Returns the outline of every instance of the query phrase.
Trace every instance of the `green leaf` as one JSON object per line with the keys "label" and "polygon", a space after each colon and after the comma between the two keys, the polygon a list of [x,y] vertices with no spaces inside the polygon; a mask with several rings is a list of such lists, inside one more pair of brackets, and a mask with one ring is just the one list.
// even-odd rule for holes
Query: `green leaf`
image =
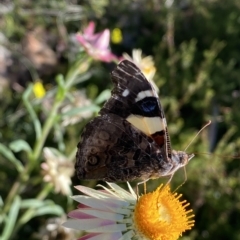
{"label": "green leaf", "polygon": [[5,213],[1,213],[3,208],[4,204],[2,197],[0,195],[0,214],[1,212],[0,217],[0,227],[3,223],[3,222],[6,218],[6,214]]}
{"label": "green leaf", "polygon": [[[19,221],[19,222],[22,225],[26,224],[28,221],[34,217],[49,214],[60,216],[61,216],[64,214],[64,210],[59,205],[55,205],[55,204],[53,201],[49,200],[44,200],[46,201],[33,199],[27,199],[29,200],[25,200],[21,205],[21,208],[26,208],[27,210],[24,215],[23,215]],[[27,205],[28,203],[29,205],[29,206]]]}
{"label": "green leaf", "polygon": [[66,146],[64,140],[65,140],[64,138],[64,134],[62,130],[62,128],[59,123],[55,123],[53,127],[54,129],[54,134],[58,147],[58,149],[62,152],[64,152],[66,150]]}
{"label": "green leaf", "polygon": [[58,84],[56,99],[58,101],[62,101],[65,97],[66,90],[65,87],[65,83],[64,76],[61,74],[60,74],[56,77],[56,81]]}
{"label": "green leaf", "polygon": [[41,134],[42,130],[40,122],[32,106],[30,101],[29,100],[30,95],[32,92],[33,87],[31,83],[27,88],[23,94],[23,95],[22,99],[25,106],[32,119],[36,135],[36,138],[39,139],[41,138]]}
{"label": "green leaf", "polygon": [[32,151],[32,150],[29,144],[25,141],[21,139],[20,140],[16,140],[10,143],[9,146],[11,150],[15,152],[26,151],[27,153],[31,153]]}
{"label": "green leaf", "polygon": [[7,147],[0,143],[0,153],[11,162],[12,162],[18,171],[18,172],[22,172],[23,170],[23,166],[21,162],[19,162],[21,161],[17,159],[12,152],[13,151],[10,151]]}
{"label": "green leaf", "polygon": [[3,207],[4,203],[1,195],[0,197],[0,209]]}
{"label": "green leaf", "polygon": [[45,202],[41,200],[35,199],[28,199],[26,200],[22,200],[21,205],[21,207],[22,209],[27,208],[38,208],[43,206],[44,204],[45,206]]}
{"label": "green leaf", "polygon": [[1,237],[1,240],[5,240],[10,239],[11,233],[12,233],[15,226],[16,221],[18,216],[19,211],[21,202],[21,200],[19,196],[16,196],[11,207],[8,215],[7,218],[5,226],[3,230],[3,233]]}
{"label": "green leaf", "polygon": [[87,111],[94,112],[98,112],[100,109],[100,107],[96,106],[98,105],[92,104],[92,105],[81,107],[72,108],[72,109],[68,111],[61,115],[66,116],[74,116],[80,113]]}
{"label": "green leaf", "polygon": [[99,95],[95,100],[94,102],[97,104],[101,104],[101,103],[106,101],[106,100],[110,98],[111,94],[111,92],[108,88],[107,90],[102,91]]}
{"label": "green leaf", "polygon": [[[21,205],[21,208],[29,208],[34,209],[34,210],[31,215],[31,218],[38,216],[49,214],[57,215],[60,216],[64,214],[64,211],[62,207],[58,205],[57,205],[51,200],[45,200],[27,199],[29,200],[24,200]],[[30,220],[29,218],[27,221]]]}
{"label": "green leaf", "polygon": [[58,205],[55,205],[51,204],[48,205],[44,204],[46,205],[37,209],[36,210],[34,214],[34,217],[38,216],[47,215],[45,214],[50,214],[54,215],[61,216],[65,213],[64,212],[63,208]]}
{"label": "green leaf", "polygon": [[23,209],[27,209],[31,208],[34,209],[34,214],[30,217],[37,216],[48,214],[60,215],[64,213],[63,208],[58,205],[57,205],[51,200],[46,200],[30,199],[26,199],[28,200],[23,200],[20,207]]}
{"label": "green leaf", "polygon": [[79,75],[77,76],[74,83],[77,84],[81,83],[88,80],[92,77],[93,74],[92,71],[89,71],[81,75]]}

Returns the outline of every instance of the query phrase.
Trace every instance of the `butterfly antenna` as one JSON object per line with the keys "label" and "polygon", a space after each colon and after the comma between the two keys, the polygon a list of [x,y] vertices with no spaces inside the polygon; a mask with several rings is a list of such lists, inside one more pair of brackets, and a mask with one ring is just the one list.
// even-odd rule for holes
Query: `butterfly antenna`
{"label": "butterfly antenna", "polygon": [[187,149],[192,143],[196,138],[205,128],[211,124],[211,120],[209,120],[209,122],[204,125],[193,138],[187,146],[184,151],[185,153]]}
{"label": "butterfly antenna", "polygon": [[[202,127],[190,142],[187,146],[184,151],[188,150],[187,149],[192,143],[196,138],[205,128],[211,124],[211,123],[210,119],[209,122]],[[172,192],[176,192],[182,185],[184,185],[187,180],[187,174],[185,166],[183,167],[184,171],[184,177],[185,175],[184,181]],[[193,157],[195,156],[192,154],[191,158],[187,159],[189,160]]]}

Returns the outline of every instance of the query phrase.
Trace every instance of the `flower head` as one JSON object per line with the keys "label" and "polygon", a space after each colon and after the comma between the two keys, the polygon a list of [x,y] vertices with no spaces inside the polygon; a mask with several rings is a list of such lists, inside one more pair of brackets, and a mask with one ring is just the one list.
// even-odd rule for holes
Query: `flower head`
{"label": "flower head", "polygon": [[140,49],[133,49],[132,53],[132,57],[125,53],[123,55],[124,58],[131,61],[137,65],[140,69],[144,75],[151,83],[154,87],[157,92],[159,91],[158,88],[152,80],[155,74],[156,70],[152,56],[148,56],[144,57],[142,55],[142,50]]}
{"label": "flower head", "polygon": [[87,53],[95,59],[106,62],[115,61],[119,59],[110,51],[109,47],[110,37],[110,33],[109,29],[105,29],[104,31],[98,33],[94,33],[95,28],[95,24],[94,22],[90,22],[86,29],[82,33],[78,33],[76,36],[77,39],[87,52]]}
{"label": "flower head", "polygon": [[44,176],[44,181],[51,183],[54,187],[55,188],[55,192],[60,192],[65,195],[71,194],[71,187],[70,189],[71,181],[71,177],[73,176],[74,170],[73,162],[68,160],[67,158],[55,149],[46,147],[43,149],[44,157],[47,161],[41,164],[41,166],[43,171],[42,172]]}
{"label": "flower head", "polygon": [[105,239],[121,240],[126,239],[140,239],[145,240],[149,239],[156,240],[160,239],[165,240],[173,240],[178,238],[181,233],[193,226],[193,220],[189,220],[193,215],[187,216],[191,211],[186,211],[186,201],[179,202],[181,195],[173,194],[170,191],[169,187],[161,188],[160,186],[155,192],[146,194],[140,197],[139,201],[137,201],[137,197],[130,185],[128,184],[130,192],[128,192],[121,188],[117,185],[112,183],[108,183],[111,189],[103,187],[105,191],[94,190],[83,186],[75,187],[86,195],[73,196],[73,199],[79,202],[79,208],[69,213],[70,219],[62,225],[66,227],[72,228],[87,232],[87,234],[78,240],[92,239],[96,240]]}
{"label": "flower head", "polygon": [[115,28],[112,30],[111,37],[111,41],[115,44],[119,44],[121,43],[123,38],[121,29],[119,28]]}
{"label": "flower head", "polygon": [[134,216],[134,220],[136,227],[143,235],[148,237],[148,239],[161,240],[172,240],[177,239],[185,231],[192,228],[194,224],[194,220],[190,220],[194,215],[189,215],[193,210],[186,211],[186,207],[190,204],[185,201],[186,200],[180,201],[179,198],[183,195],[178,195],[177,193],[173,194],[170,192],[170,188],[168,185],[162,189],[162,185],[155,191],[141,196],[135,208]]}
{"label": "flower head", "polygon": [[45,96],[46,92],[44,87],[41,81],[40,82],[39,80],[35,82],[33,86],[33,91],[36,97],[37,98],[41,98]]}

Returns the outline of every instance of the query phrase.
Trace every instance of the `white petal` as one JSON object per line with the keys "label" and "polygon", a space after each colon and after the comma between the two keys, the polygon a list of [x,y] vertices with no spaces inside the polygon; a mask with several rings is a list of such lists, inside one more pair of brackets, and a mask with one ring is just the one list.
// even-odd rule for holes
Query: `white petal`
{"label": "white petal", "polygon": [[121,222],[122,223],[127,224],[130,225],[128,224],[133,225],[133,221],[132,216],[131,217],[123,219]]}
{"label": "white petal", "polygon": [[82,195],[78,196],[72,196],[72,200],[73,199],[78,202],[90,207],[94,208],[95,209],[104,210],[108,210],[108,209],[102,200],[91,198],[93,197],[83,196],[85,195]]}
{"label": "white petal", "polygon": [[90,209],[78,209],[77,211],[85,213],[89,215],[97,217],[101,219],[105,219],[115,221],[121,221],[123,219],[123,215],[114,213],[106,212],[98,210],[92,209],[94,210]]}
{"label": "white petal", "polygon": [[79,185],[80,186],[75,186],[76,190],[77,189],[83,193],[94,198],[104,199],[107,198],[111,197],[113,195],[111,195],[107,193],[105,193],[101,191],[93,189],[83,186]]}
{"label": "white petal", "polygon": [[72,200],[73,199],[78,202],[91,207],[98,209],[104,209],[104,210],[108,209],[112,209],[124,207],[128,207],[129,205],[129,203],[123,200],[114,199],[110,197],[111,198],[101,199],[97,199],[92,197],[81,195],[77,195],[79,196],[72,196]]}
{"label": "white petal", "polygon": [[118,196],[120,196],[125,199],[128,200],[132,201],[135,200],[136,200],[130,193],[117,185],[118,184],[112,183],[108,183],[107,181],[107,183],[111,188],[117,192]]}
{"label": "white petal", "polygon": [[[68,219],[67,222],[63,223],[62,225],[67,228],[70,228],[82,231],[99,233],[108,232],[119,232],[126,231],[127,229],[126,224],[120,224],[112,223],[114,224],[109,224],[109,222],[105,222],[101,219]],[[103,225],[106,224],[108,225]]]}
{"label": "white petal", "polygon": [[[118,213],[120,214],[129,216],[133,211],[133,208],[128,208],[124,206],[123,207],[115,206],[114,207],[114,203],[107,201],[106,200],[106,205],[104,201],[96,199],[91,198],[87,199],[84,199],[85,196],[81,195],[83,196],[79,196],[78,197],[76,200],[74,196],[72,197],[73,199],[78,201],[78,202],[83,204],[87,206],[93,210],[100,210],[105,212],[109,212]],[[78,210],[82,208],[79,208],[75,211],[80,211]],[[80,197],[84,197],[82,198]]]}
{"label": "white petal", "polygon": [[126,231],[127,229],[126,225],[124,224],[113,224],[111,225],[107,225],[99,227],[94,229],[88,230],[85,231],[90,232],[97,232],[95,233],[100,232],[119,232]]}
{"label": "white petal", "polygon": [[[105,226],[107,226],[105,227],[112,225],[116,223],[113,221],[106,220],[100,219],[94,218],[96,219],[68,219],[67,222],[63,223],[63,226],[74,229],[80,230],[84,230],[90,232],[92,232],[92,229],[102,228],[100,227]],[[97,231],[100,232],[105,232],[103,231]]]}
{"label": "white petal", "polygon": [[131,231],[126,232],[123,236],[118,239],[119,240],[131,240],[132,238],[132,236],[133,238],[135,234],[133,230],[129,230]]}
{"label": "white petal", "polygon": [[135,200],[136,198],[137,200],[137,196],[133,189],[129,183],[128,181],[127,183],[129,190],[133,196]]}
{"label": "white petal", "polygon": [[84,238],[84,235],[81,239],[80,237],[80,240],[82,239],[86,240],[84,239],[91,240],[117,240],[123,235],[119,232],[115,232],[117,233],[109,233],[99,234],[99,235],[88,238]]}
{"label": "white petal", "polygon": [[117,208],[113,209],[114,208],[110,209],[112,211],[116,213],[119,213],[120,214],[129,216],[133,211],[132,210],[125,208],[127,209],[121,208]]}

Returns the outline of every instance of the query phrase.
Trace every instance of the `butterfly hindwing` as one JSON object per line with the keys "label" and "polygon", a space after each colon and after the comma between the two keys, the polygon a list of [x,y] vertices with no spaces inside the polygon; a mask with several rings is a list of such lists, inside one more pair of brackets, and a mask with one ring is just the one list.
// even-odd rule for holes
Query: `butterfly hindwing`
{"label": "butterfly hindwing", "polygon": [[100,179],[108,181],[129,181],[138,178],[142,178],[146,179],[155,177],[156,172],[160,172],[161,170],[164,176],[165,169],[169,168],[168,163],[164,163],[161,153],[158,146],[151,137],[149,137],[139,130],[131,125],[129,122],[113,114],[108,114],[97,117],[87,124],[78,147],[76,167],[79,179]]}

